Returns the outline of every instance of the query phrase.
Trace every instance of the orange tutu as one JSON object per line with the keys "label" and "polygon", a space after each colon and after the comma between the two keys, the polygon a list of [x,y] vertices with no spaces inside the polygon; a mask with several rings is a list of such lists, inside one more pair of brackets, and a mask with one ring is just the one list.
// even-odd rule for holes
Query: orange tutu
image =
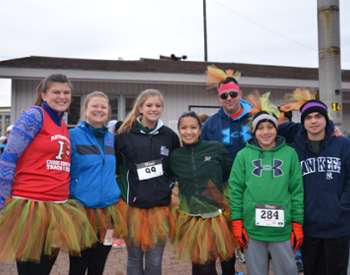
{"label": "orange tutu", "polygon": [[118,238],[125,238],[127,235],[127,223],[126,225],[127,217],[126,219],[127,211],[127,206],[121,198],[117,203],[104,208],[85,208],[86,210],[88,219],[100,241],[103,242],[106,232],[109,228],[114,230],[113,237]]}
{"label": "orange tutu", "polygon": [[51,256],[56,254],[59,248],[73,255],[80,255],[80,251],[90,247],[97,242],[96,235],[87,218],[83,207],[76,200],[70,200],[64,203],[57,203],[10,198],[0,215],[0,261],[10,262],[11,261],[39,261],[42,254]]}
{"label": "orange tutu", "polygon": [[174,222],[170,213],[169,207],[155,207],[148,209],[144,209],[128,206],[128,222],[128,233],[127,244],[134,245],[139,247],[143,250],[146,251],[151,248],[160,243],[165,243],[168,238],[171,228],[174,228]]}
{"label": "orange tutu", "polygon": [[211,218],[204,218],[197,216],[192,216],[178,210],[174,210],[176,217],[176,227],[174,236],[172,240],[179,258],[192,261],[193,263],[203,264],[209,261],[214,261],[218,258],[222,261],[227,260],[233,256],[235,247],[237,247],[236,243],[233,239],[226,217],[222,214]]}

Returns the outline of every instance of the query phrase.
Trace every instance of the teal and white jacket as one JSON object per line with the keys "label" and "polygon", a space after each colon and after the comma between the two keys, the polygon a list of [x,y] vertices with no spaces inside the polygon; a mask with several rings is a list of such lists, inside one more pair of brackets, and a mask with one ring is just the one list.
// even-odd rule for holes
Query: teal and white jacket
{"label": "teal and white jacket", "polygon": [[[94,208],[103,208],[113,204],[119,200],[121,193],[116,180],[116,158],[114,152],[114,136],[106,129],[103,131],[98,131],[87,123],[83,121],[78,124],[75,128],[70,130],[70,136],[72,149],[71,172],[71,180],[70,187],[71,197],[81,202],[85,207]],[[97,135],[100,135],[103,142],[99,142]]]}

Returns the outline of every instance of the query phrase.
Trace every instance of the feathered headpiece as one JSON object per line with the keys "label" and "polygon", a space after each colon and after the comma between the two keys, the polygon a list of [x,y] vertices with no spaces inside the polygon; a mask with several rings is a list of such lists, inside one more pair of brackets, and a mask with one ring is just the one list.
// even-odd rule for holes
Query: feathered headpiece
{"label": "feathered headpiece", "polygon": [[279,108],[282,112],[285,112],[299,110],[302,105],[307,101],[316,98],[316,94],[315,92],[305,88],[297,88],[291,93],[293,94],[286,94],[285,99],[288,102],[283,104],[282,103],[279,107]]}
{"label": "feathered headpiece", "polygon": [[252,105],[251,113],[254,114],[261,111],[265,111],[269,113],[273,114],[278,118],[280,117],[281,113],[276,105],[273,104],[270,100],[270,92],[267,92],[261,95],[260,94],[257,90],[254,90],[254,91],[246,96],[246,100]]}
{"label": "feathered headpiece", "polygon": [[207,67],[207,81],[208,85],[210,88],[215,87],[217,87],[219,83],[223,81],[228,78],[233,78],[237,81],[241,76],[241,74],[239,71],[235,71],[232,69],[223,70],[218,68],[214,65],[211,65]]}

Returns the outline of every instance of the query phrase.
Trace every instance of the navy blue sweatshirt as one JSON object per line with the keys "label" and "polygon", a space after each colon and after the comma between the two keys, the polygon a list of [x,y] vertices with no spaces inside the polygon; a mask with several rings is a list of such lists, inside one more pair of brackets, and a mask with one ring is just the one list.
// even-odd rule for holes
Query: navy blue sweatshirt
{"label": "navy blue sweatshirt", "polygon": [[281,135],[285,135],[287,139],[296,150],[298,154],[301,166],[304,184],[304,232],[305,236],[317,238],[335,238],[350,235],[350,139],[343,137],[337,137],[333,135],[334,130],[334,126],[331,121],[327,126],[325,139],[321,144],[321,149],[319,154],[312,153],[309,142],[306,135],[306,131],[301,124],[289,124],[280,126],[279,130]]}
{"label": "navy blue sweatshirt", "polygon": [[241,99],[241,106],[243,110],[241,114],[237,118],[233,119],[228,115],[227,115],[222,107],[214,114],[209,118],[203,126],[201,137],[202,140],[217,141],[223,144],[229,152],[231,161],[233,161],[238,151],[244,148],[246,143],[251,137],[250,129],[249,128],[251,105],[245,100]]}

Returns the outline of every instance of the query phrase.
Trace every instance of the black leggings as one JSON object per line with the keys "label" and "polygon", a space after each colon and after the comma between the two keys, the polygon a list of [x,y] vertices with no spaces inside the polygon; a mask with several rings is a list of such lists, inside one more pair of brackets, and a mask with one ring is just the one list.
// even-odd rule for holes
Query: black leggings
{"label": "black leggings", "polygon": [[[216,275],[218,274],[216,270],[216,263],[215,261],[211,261],[204,264],[196,264],[192,263],[192,275]],[[235,257],[233,257],[229,259],[229,260],[221,262],[222,274],[223,275],[231,275],[235,274]]]}
{"label": "black leggings", "polygon": [[109,253],[111,249],[111,246],[105,246],[100,243],[98,243],[93,247],[85,250],[81,252],[81,256],[70,256],[69,258],[70,262],[69,275],[84,275],[86,271],[88,271],[87,275],[102,275],[104,270],[105,264]]}
{"label": "black leggings", "polygon": [[18,275],[49,275],[58,255],[58,251],[52,256],[48,256],[42,255],[40,261],[41,262],[36,262],[24,261],[26,262],[18,261],[17,263],[17,267]]}
{"label": "black leggings", "polygon": [[329,275],[333,274],[340,275],[346,275],[349,256],[349,238],[348,236],[329,239],[322,239],[309,237],[305,236],[301,249],[303,258],[304,268],[304,274],[307,275]]}

